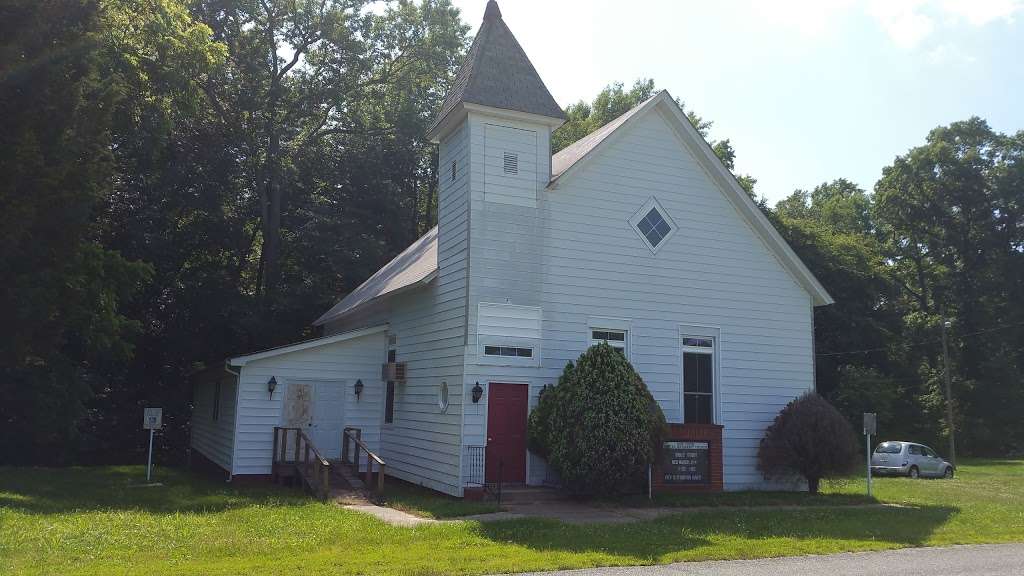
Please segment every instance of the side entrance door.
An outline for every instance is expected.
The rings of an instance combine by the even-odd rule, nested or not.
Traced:
[[[287,386],[282,422],[282,426],[303,429],[325,458],[340,458],[340,438],[344,407],[344,381],[291,381]],[[289,460],[294,457],[294,444],[290,442],[286,449]]]
[[[528,386],[524,384],[489,383],[486,456],[485,465],[485,482],[490,483],[526,483],[526,474],[528,395]]]
[[[336,381],[334,382],[317,382],[316,387],[316,397],[314,408],[313,429],[310,437],[322,456],[329,459],[336,459],[341,457],[341,434],[344,411],[344,392],[347,387],[345,381]]]

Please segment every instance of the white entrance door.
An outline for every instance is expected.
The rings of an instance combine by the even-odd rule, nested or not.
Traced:
[[[340,458],[341,436],[343,418],[345,381],[291,381],[287,386],[282,423],[286,427],[303,429],[310,438],[323,457],[330,459]],[[294,457],[294,442],[289,440],[286,450],[288,460]]]
[[[346,386],[344,381],[333,381],[331,382],[317,382],[316,387],[316,399],[314,407],[313,428],[310,436],[322,456],[329,459],[336,459],[341,457],[341,435],[344,412],[344,394]]]

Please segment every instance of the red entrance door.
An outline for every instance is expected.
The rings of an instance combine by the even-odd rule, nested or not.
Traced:
[[[505,384],[491,383],[489,386],[485,481],[489,483],[497,483],[499,479],[503,483],[525,483],[526,475],[526,437],[528,402],[528,386],[523,384]]]

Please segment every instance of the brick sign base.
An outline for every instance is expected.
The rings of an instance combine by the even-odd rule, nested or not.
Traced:
[[[652,481],[652,488],[655,493],[680,492],[719,492],[723,490],[723,473],[722,426],[709,424],[670,424],[668,436],[664,439],[663,462],[655,466]]]

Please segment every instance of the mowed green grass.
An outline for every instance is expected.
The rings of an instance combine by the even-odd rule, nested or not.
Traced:
[[[878,479],[875,493],[881,501],[905,505],[897,508],[822,507],[821,496],[808,508],[751,510],[726,507],[704,512],[688,512],[640,524],[578,526],[543,520],[518,520],[488,524],[457,522],[400,529],[330,504],[314,502],[294,491],[272,487],[238,487],[170,470],[158,472],[163,487],[135,488],[143,471],[136,467],[49,469],[0,468],[0,574],[303,574],[473,574],[611,565],[663,563],[684,560],[741,558],[968,543],[1024,541],[1024,461],[977,461],[963,464],[956,480]],[[846,482],[825,486],[829,494],[851,495],[863,490],[862,483]],[[834,501],[859,501],[842,495]],[[699,498],[684,504],[700,506]]]

